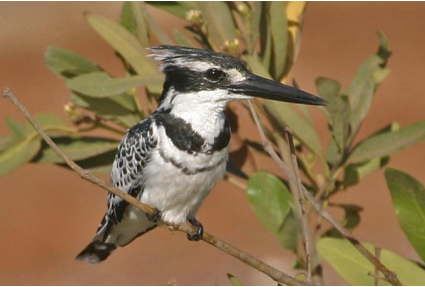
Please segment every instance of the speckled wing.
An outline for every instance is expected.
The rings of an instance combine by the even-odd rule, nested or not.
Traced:
[[[150,117],[130,128],[119,146],[112,169],[111,176],[111,184],[134,197],[137,197],[143,190],[143,169],[150,160],[151,150],[157,146],[157,135],[153,133],[152,120]],[[109,194],[108,199],[108,211],[107,215],[116,225],[122,220],[125,209],[129,204],[113,194]]]
[[[156,227],[154,223],[150,222],[142,211],[131,206],[125,201],[111,193],[108,196],[108,209],[98,228],[96,236],[93,240],[76,258],[82,261],[86,259],[91,263],[97,263],[106,259],[117,246],[123,246],[129,243],[140,235]],[[150,117],[130,128],[120,144],[118,148],[112,169],[111,178],[111,183],[116,187],[134,197],[138,197],[144,190],[143,181],[143,170],[150,160],[152,150],[157,146],[158,138],[153,127],[154,123]]]

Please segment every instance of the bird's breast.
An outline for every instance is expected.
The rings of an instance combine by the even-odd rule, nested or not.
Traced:
[[[170,223],[180,223],[186,221],[187,217],[196,213],[201,204],[215,184],[217,180],[221,179],[225,173],[228,156],[228,152],[227,145],[219,150],[215,150],[212,152],[189,152],[175,145],[175,141],[168,135],[165,127],[160,125],[157,128],[159,138],[157,147],[153,151],[151,155],[151,159],[144,171],[144,191],[141,198],[141,201],[157,208],[162,211],[163,220]]]

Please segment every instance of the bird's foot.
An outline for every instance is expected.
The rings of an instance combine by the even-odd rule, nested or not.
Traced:
[[[159,211],[156,207],[153,214],[150,214],[146,213],[146,215],[149,221],[153,222],[154,223],[155,223],[162,219],[161,218],[162,214],[161,215],[160,209]]]
[[[193,217],[192,218],[188,218],[188,222],[191,223],[195,230],[194,232],[190,233],[187,234],[187,236],[188,240],[193,241],[198,241],[202,239],[204,233],[202,224]]]

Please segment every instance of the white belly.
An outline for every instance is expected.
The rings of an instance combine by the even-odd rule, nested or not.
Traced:
[[[188,216],[195,216],[201,204],[213,187],[218,179],[221,179],[225,173],[228,154],[227,148],[222,150],[211,155],[199,154],[196,156],[189,155],[182,151],[177,151],[181,154],[180,159],[184,157],[187,161],[182,162],[183,166],[187,167],[193,170],[207,166],[215,167],[214,169],[197,173],[192,175],[187,175],[180,169],[170,162],[165,162],[157,149],[152,154],[151,162],[147,166],[144,172],[144,190],[140,198],[142,202],[160,210],[162,214],[162,220],[168,223],[178,224],[186,221]],[[179,157],[175,154],[165,154],[165,156],[174,156],[174,160]]]

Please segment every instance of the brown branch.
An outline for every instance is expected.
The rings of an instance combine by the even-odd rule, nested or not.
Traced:
[[[312,238],[310,227],[307,216],[306,211],[305,203],[305,199],[304,195],[302,191],[302,185],[298,169],[298,164],[295,151],[295,146],[292,133],[289,128],[285,128],[285,132],[287,136],[289,145],[293,169],[297,181],[296,188],[296,192],[294,192],[296,199],[296,204],[298,208],[300,214],[301,224],[301,228],[305,244],[306,255],[307,271],[307,282],[312,282],[312,258],[315,258],[315,245]]]
[[[5,88],[2,92],[2,96],[10,101],[20,110],[23,115],[46,142],[66,164],[78,174],[82,178],[120,197],[134,206],[149,214],[153,214],[155,209],[145,204],[144,204],[135,198],[96,177],[90,172],[82,168],[64,154],[34,119],[28,111],[13,94],[9,88]],[[208,233],[204,232],[203,241],[215,247],[247,264],[270,277],[274,280],[283,284],[299,286],[305,285],[305,282],[300,281],[280,271],[237,248],[232,246]],[[171,227],[176,230],[186,233],[192,232],[192,227],[186,224],[182,224],[177,226],[169,225]]]
[[[391,271],[387,268],[369,251],[366,248],[362,243],[349,233],[347,229],[346,229],[334,219],[330,213],[321,206],[319,202],[317,202],[312,194],[301,184],[301,188],[304,195],[313,205],[318,213],[339,231],[353,246],[381,272],[385,275],[385,280],[396,286],[402,286],[395,273]],[[274,150],[271,144],[266,137],[256,113],[251,104],[250,105],[250,109],[261,138],[264,149],[275,161],[288,177],[289,181],[297,184],[296,178]]]
[[[375,286],[379,286],[379,272],[378,268],[375,267],[375,273],[374,275],[375,279],[374,284]],[[379,260],[380,258],[381,252],[381,248],[377,247],[375,247],[375,255]]]

